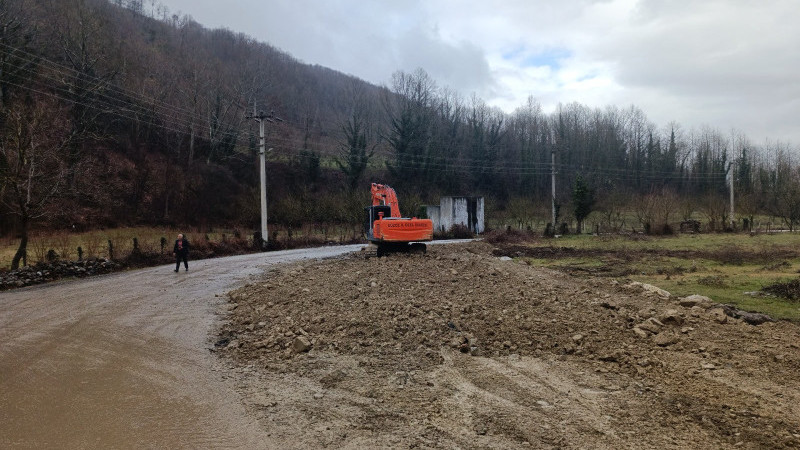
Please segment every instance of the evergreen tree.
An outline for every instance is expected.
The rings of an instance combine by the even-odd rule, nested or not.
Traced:
[[[583,222],[585,219],[591,212],[595,202],[594,195],[592,191],[579,173],[575,181],[572,198],[573,202],[574,212],[577,222],[577,232],[580,233],[582,229]]]
[[[367,134],[363,122],[357,114],[354,114],[345,124],[342,128],[344,133],[345,143],[341,146],[342,150],[343,161],[337,158],[335,161],[340,170],[344,173],[350,187],[354,190],[365,171],[369,160],[374,155],[374,149],[368,152]]]

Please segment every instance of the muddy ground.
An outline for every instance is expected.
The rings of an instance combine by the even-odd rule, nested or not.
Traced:
[[[800,448],[800,326],[787,322],[767,322],[754,326],[732,316],[709,299],[669,297],[619,278],[579,278],[496,256],[505,252],[484,242],[445,246],[430,246],[427,255],[395,255],[378,259],[367,251],[332,260],[296,264],[271,271],[261,280],[232,292],[215,351],[231,365],[247,407],[274,441],[287,448],[715,448]]]

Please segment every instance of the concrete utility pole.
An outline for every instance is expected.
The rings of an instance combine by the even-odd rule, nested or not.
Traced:
[[[735,229],[734,204],[734,172],[733,165],[732,161],[729,165],[729,188],[730,210],[730,226],[732,230]]]
[[[261,236],[261,248],[266,249],[268,241],[267,218],[266,176],[266,167],[265,122],[271,122],[282,121],[282,119],[275,117],[272,111],[268,116],[262,111],[256,113],[256,107],[254,102],[254,108],[253,115],[246,117],[256,120],[259,124],[259,155],[260,177],[260,192],[261,214],[261,226],[260,230]]]
[[[555,150],[554,147],[551,151],[551,183],[552,187],[551,198],[552,225],[552,232],[554,236],[556,233],[556,184],[555,159]]]

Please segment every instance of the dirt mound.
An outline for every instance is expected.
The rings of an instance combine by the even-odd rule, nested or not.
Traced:
[[[263,425],[291,447],[373,447],[618,448],[622,447],[775,448],[800,446],[800,370],[799,327],[784,321],[753,326],[705,298],[674,299],[662,291],[606,278],[575,278],[558,272],[534,268],[506,257],[493,256],[490,244],[473,243],[453,246],[430,246],[427,255],[397,255],[378,259],[365,252],[342,259],[304,263],[269,273],[263,280],[231,293],[230,311],[215,350],[232,359],[243,376],[242,392]]]
[[[800,280],[796,279],[788,282],[772,284],[762,288],[762,292],[770,294],[789,300],[800,301]]]

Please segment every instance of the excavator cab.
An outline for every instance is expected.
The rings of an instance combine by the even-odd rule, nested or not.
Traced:
[[[366,216],[364,226],[364,232],[367,239],[371,241],[375,238],[373,228],[375,221],[391,216],[391,207],[387,205],[380,205],[376,206],[369,206],[365,208]]]

